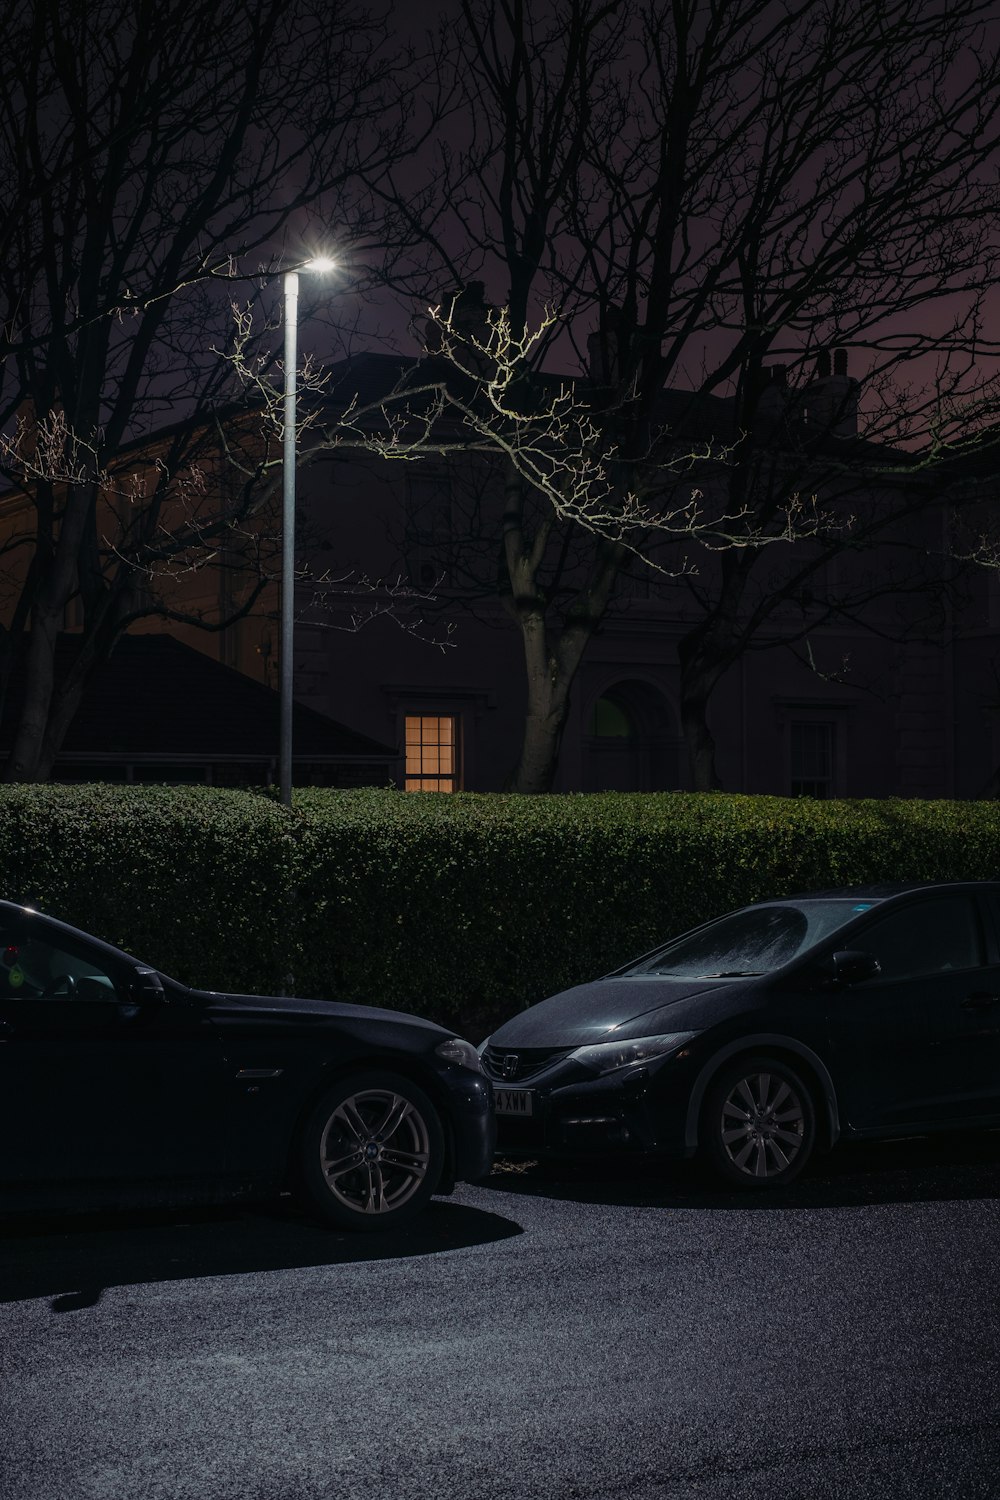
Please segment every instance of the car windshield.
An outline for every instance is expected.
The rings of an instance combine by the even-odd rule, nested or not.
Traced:
[[[811,900],[747,908],[724,917],[702,929],[685,936],[626,970],[627,976],[656,975],[696,978],[733,977],[768,973],[791,961],[877,903],[870,901],[843,898]]]

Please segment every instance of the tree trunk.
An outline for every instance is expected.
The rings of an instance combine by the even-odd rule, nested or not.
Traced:
[[[510,462],[505,475],[505,506],[503,524],[503,550],[510,590],[504,600],[521,631],[526,677],[526,714],[520,756],[509,787],[517,793],[538,794],[551,791],[573,683],[587,645],[604,616],[619,569],[628,554],[622,544],[599,540],[586,583],[577,589],[559,624],[549,627],[547,591],[538,583],[554,521],[552,514],[539,522],[530,536],[525,527],[524,481]]]
[[[110,627],[112,640],[118,635],[109,619],[104,630],[92,628],[82,640],[76,658],[62,679],[54,686],[50,701],[48,720],[41,744],[35,769],[35,781],[46,781],[50,779],[54,762],[80,705],[97,665],[106,658],[110,649],[108,641]]]
[[[84,632],[77,639],[75,657],[57,681],[56,671],[56,645],[64,616],[65,602],[57,608],[36,599],[32,609],[32,628],[25,638],[24,695],[11,753],[2,775],[5,782],[41,782],[50,779],[54,762],[97,666],[106,658],[126,623],[137,596],[129,580],[118,577],[91,609]]]
[[[715,761],[715,740],[707,722],[708,693],[683,696],[681,703],[682,727],[695,791],[713,791],[722,789],[722,782],[717,773]]]
[[[558,760],[558,754],[568,706],[569,691],[575,670],[575,662],[561,663],[549,649],[548,635],[543,609],[522,610],[519,619],[525,656],[527,704],[520,756],[509,787],[517,793],[540,794],[550,791]]]
[[[57,637],[63,625],[66,604],[71,595],[87,524],[96,501],[96,481],[82,479],[77,488],[70,487],[58,527],[58,539],[53,546],[53,516],[55,511],[50,484],[47,480],[35,487],[39,521],[34,554],[43,549],[47,560],[43,577],[31,601],[30,630],[24,661],[24,694],[11,752],[2,776],[6,782],[32,782],[48,778],[48,769],[42,767],[44,743],[49,726],[55,682],[55,657]],[[90,414],[82,430],[89,432],[97,427]]]
[[[36,602],[24,666],[24,695],[11,752],[4,770],[3,780],[7,782],[32,782],[44,778],[44,773],[40,773],[42,746],[48,724],[55,679],[55,644],[62,615],[46,609]]]
[[[723,673],[735,658],[732,638],[716,619],[696,627],[679,641],[678,652],[681,672],[680,695],[682,728],[694,790],[712,791],[724,789],[715,763],[716,742],[708,723],[708,707],[711,695]]]
[[[558,754],[568,706],[568,683],[564,690],[554,689],[549,683],[538,684],[528,680],[528,704],[519,759],[511,784],[511,791],[527,794],[540,794],[550,792],[558,762]]]

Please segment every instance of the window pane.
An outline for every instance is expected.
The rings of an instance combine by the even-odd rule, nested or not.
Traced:
[[[628,738],[632,733],[632,726],[624,710],[610,698],[600,698],[595,705],[592,733],[597,737]]]
[[[409,791],[425,790],[450,792],[456,790],[458,721],[455,716],[441,715],[412,715],[405,718],[405,789]]]
[[[93,962],[85,951],[57,946],[36,935],[12,930],[3,937],[0,949],[0,998],[26,1000],[43,997],[115,1000],[117,996],[114,979],[103,967]]]
[[[982,963],[975,915],[971,903],[963,897],[950,897],[922,903],[887,916],[856,936],[854,943],[858,950],[871,954],[878,959],[885,979],[966,969]]]
[[[790,770],[791,792],[793,796],[829,797],[833,794],[835,735],[835,725],[830,722],[794,721],[790,725]]]

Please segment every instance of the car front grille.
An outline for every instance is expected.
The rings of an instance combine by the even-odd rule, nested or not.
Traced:
[[[552,1063],[567,1055],[573,1048],[517,1049],[491,1045],[485,1048],[482,1057],[483,1070],[488,1077],[500,1083],[521,1083],[540,1073]]]

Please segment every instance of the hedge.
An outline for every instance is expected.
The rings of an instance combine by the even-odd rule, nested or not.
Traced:
[[[1000,805],[905,800],[824,802],[718,794],[604,794],[534,797],[497,794],[405,794],[391,790],[298,790],[290,814],[265,793],[204,788],[12,786],[1,788],[0,891],[104,936],[191,984],[220,989],[280,992],[293,974],[296,992],[415,1010],[477,1036],[511,1012],[561,988],[591,978],[704,919],[756,899],[803,890],[899,879],[996,878],[1000,869]]]
[[[295,963],[284,947],[290,936],[294,948],[295,915],[291,907],[299,852],[294,822],[266,797],[204,788],[19,785],[0,786],[0,890],[5,898],[33,906],[98,935],[186,981],[208,987],[278,990]]]

